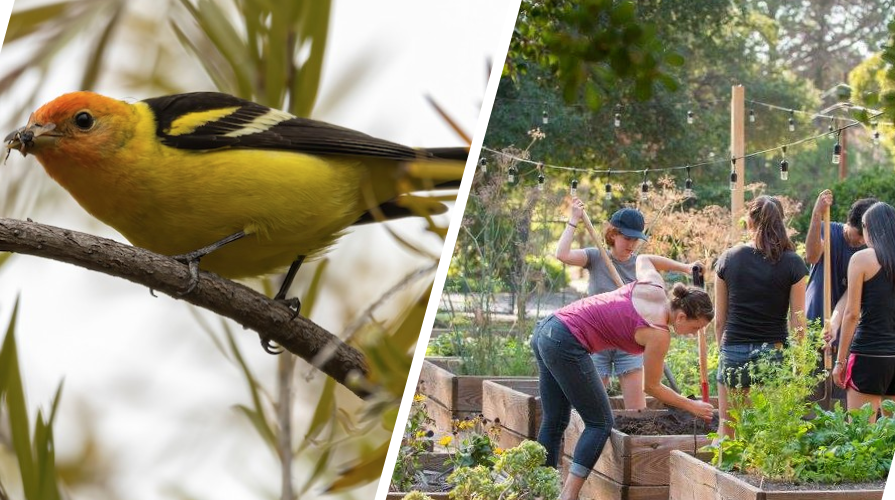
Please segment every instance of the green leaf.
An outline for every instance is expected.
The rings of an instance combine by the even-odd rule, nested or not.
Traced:
[[[68,1],[64,1],[35,8],[14,12],[10,16],[9,23],[4,42],[8,44],[18,39],[47,28],[46,23],[57,20],[67,13],[71,7],[72,3]]]
[[[334,420],[336,407],[335,400],[335,382],[333,378],[327,376],[322,390],[320,400],[319,400],[307,432],[305,436],[305,440],[298,449],[298,453],[302,451],[327,427],[325,426]]]
[[[685,58],[681,55],[677,53],[673,52],[669,52],[664,55],[664,59],[665,63],[671,66],[676,67],[682,67],[686,62]]]

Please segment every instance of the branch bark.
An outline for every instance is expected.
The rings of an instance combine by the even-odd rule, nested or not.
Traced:
[[[32,255],[72,264],[91,270],[122,278],[214,312],[228,318],[267,337],[292,353],[309,362],[322,352],[330,355],[317,366],[322,371],[363,399],[370,393],[356,382],[367,374],[367,365],[363,354],[320,326],[301,316],[292,317],[293,312],[286,307],[245,286],[208,272],[201,272],[199,283],[191,293],[180,295],[187,287],[190,278],[187,266],[169,257],[153,253],[147,250],[79,232],[28,221],[0,218],[0,251]]]

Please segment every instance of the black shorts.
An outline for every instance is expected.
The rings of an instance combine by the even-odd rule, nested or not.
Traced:
[[[846,374],[846,386],[862,394],[885,396],[895,396],[895,356],[872,356],[853,353],[849,355]]]

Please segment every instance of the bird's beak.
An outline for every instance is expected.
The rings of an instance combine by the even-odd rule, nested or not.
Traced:
[[[62,135],[54,132],[56,126],[52,122],[45,125],[35,124],[26,125],[8,134],[4,140],[7,150],[17,149],[24,157],[38,145],[52,141],[54,137]]]

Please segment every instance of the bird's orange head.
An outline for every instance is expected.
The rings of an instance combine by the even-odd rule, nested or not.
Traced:
[[[100,160],[106,155],[123,146],[133,134],[133,126],[129,124],[133,112],[131,104],[90,92],[82,91],[63,95],[42,106],[31,115],[27,125],[7,135],[5,141],[8,149],[16,149],[24,155],[34,154],[48,171],[73,165],[89,166]]]

